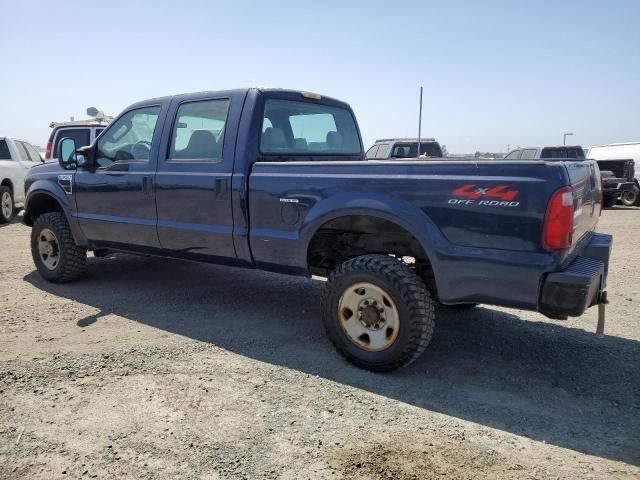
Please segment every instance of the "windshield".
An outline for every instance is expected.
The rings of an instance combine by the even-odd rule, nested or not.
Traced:
[[[403,143],[396,143],[392,151],[391,157],[396,158],[417,158],[417,148],[418,142],[407,142]],[[442,157],[442,152],[438,143],[434,142],[422,142],[420,150],[422,155],[425,155],[429,157]]]

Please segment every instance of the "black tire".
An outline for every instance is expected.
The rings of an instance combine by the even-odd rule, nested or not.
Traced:
[[[611,195],[609,195],[604,197],[604,208],[610,208],[616,205],[618,200],[617,196]]]
[[[361,368],[377,372],[388,372],[410,364],[424,351],[432,337],[435,323],[435,314],[436,302],[428,291],[424,283],[411,268],[392,257],[384,255],[364,255],[344,262],[330,275],[322,293],[321,304],[323,320],[328,336],[339,353],[348,361]],[[382,351],[371,351],[357,345],[352,341],[343,328],[339,316],[339,306],[343,295],[349,287],[359,283],[368,283],[383,290],[390,298],[396,308],[399,326],[393,343]]]
[[[14,202],[13,191],[9,187],[5,186],[0,186],[0,223],[8,223],[12,220],[15,215],[15,206]],[[9,208],[7,212],[5,212],[5,208]],[[9,204],[5,204],[6,201]]]
[[[69,225],[63,212],[50,212],[42,215],[35,220],[31,235],[31,246],[32,256],[37,269],[41,276],[50,282],[59,283],[67,282],[77,279],[85,273],[86,265],[86,249],[75,244]],[[58,248],[56,254],[57,262],[53,268],[47,266],[40,253],[39,244],[47,230],[52,232],[55,237]]]
[[[634,206],[637,204],[640,197],[640,190],[636,185],[630,190],[625,191],[621,196],[621,203],[625,206],[630,206],[628,207]]]

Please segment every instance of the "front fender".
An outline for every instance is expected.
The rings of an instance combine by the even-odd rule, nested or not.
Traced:
[[[32,226],[34,219],[30,212],[30,202],[33,208],[35,202],[42,201],[44,196],[57,203],[64,213],[69,224],[74,240],[77,245],[87,245],[87,240],[80,228],[75,213],[75,207],[71,193],[67,193],[60,184],[49,179],[36,179],[26,185],[25,210],[23,221],[27,226]]]

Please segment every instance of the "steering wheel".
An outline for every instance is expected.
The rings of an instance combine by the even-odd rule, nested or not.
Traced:
[[[132,146],[131,151],[132,156],[136,159],[148,159],[150,154],[150,150],[151,142],[147,141],[138,141]]]

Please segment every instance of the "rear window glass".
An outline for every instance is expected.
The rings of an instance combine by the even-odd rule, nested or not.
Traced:
[[[55,141],[52,151],[52,157],[57,158],[58,148],[59,141],[63,138],[72,138],[75,140],[76,148],[79,148],[90,144],[90,132],[89,128],[62,128],[58,130]]]
[[[419,155],[417,154],[418,150],[418,142],[405,142],[401,143],[396,143],[393,148],[391,156],[395,158],[417,158]],[[438,144],[436,143],[425,142],[420,144],[420,155],[424,155],[431,157],[442,157],[442,152]]]
[[[184,103],[178,108],[169,155],[170,159],[213,160],[222,158],[225,128],[230,103],[229,99],[217,99]]]
[[[546,159],[584,159],[585,157],[583,149],[580,147],[553,147],[551,148],[544,148],[541,154],[541,158]]]
[[[323,155],[338,154],[359,154],[361,150],[359,137],[355,123],[350,110],[319,104],[282,100],[268,99],[265,104],[260,149],[262,153],[273,154]]]
[[[10,153],[6,140],[2,139],[1,141],[0,139],[0,160],[10,160],[12,159]]]

